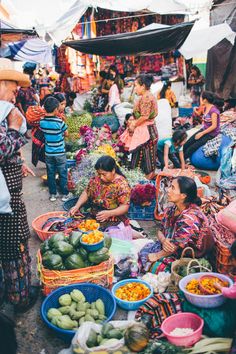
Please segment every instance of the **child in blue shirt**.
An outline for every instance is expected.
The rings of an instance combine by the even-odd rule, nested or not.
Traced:
[[[60,187],[62,194],[62,201],[68,200],[69,194],[67,184],[67,162],[66,158],[64,136],[67,135],[67,126],[57,115],[58,109],[60,102],[56,98],[52,97],[48,97],[44,103],[44,107],[46,114],[40,121],[40,128],[44,134],[45,140],[45,160],[47,168],[47,177],[50,196],[49,200],[53,202],[57,199],[56,176],[57,171],[59,175]]]
[[[157,146],[157,153],[158,159],[161,165],[161,169],[166,168],[164,169],[168,169],[168,165],[169,159],[171,160],[175,168],[178,168],[185,169],[185,163],[183,151],[183,146],[187,140],[187,135],[185,130],[184,129],[180,129],[176,131],[173,134],[172,138],[168,138],[164,139],[158,141]]]

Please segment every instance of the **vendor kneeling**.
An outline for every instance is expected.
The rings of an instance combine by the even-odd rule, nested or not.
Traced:
[[[170,271],[171,263],[180,257],[184,248],[189,247],[193,248],[197,258],[203,257],[211,251],[214,245],[213,236],[207,219],[199,207],[201,204],[201,200],[197,195],[197,187],[195,181],[190,178],[181,176],[174,179],[168,191],[168,201],[174,204],[174,205],[165,209],[161,227],[157,234],[158,241],[154,243],[150,243],[143,248],[140,253],[140,259],[144,271],[149,271],[156,274],[161,271]]]
[[[131,190],[127,180],[120,170],[113,158],[109,156],[101,156],[95,164],[95,168],[97,172],[97,176],[91,178],[85,191],[81,195],[75,206],[70,211],[70,215],[80,214],[80,208],[87,203],[91,209],[90,213],[99,222],[102,229],[104,230],[111,226],[120,226],[125,233],[132,235],[132,232],[127,215],[129,207]]]

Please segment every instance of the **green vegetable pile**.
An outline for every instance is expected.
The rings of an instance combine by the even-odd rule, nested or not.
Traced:
[[[87,112],[80,114],[76,112],[71,113],[73,114],[67,116],[66,123],[68,127],[68,136],[67,140],[75,140],[79,138],[79,133],[80,127],[85,125],[90,126],[91,126],[92,122],[92,115]]]
[[[63,232],[59,232],[55,234],[49,239],[42,243],[40,249],[42,257],[42,262],[44,267],[51,270],[70,270],[84,268],[91,266],[97,265],[109,259],[109,249],[111,246],[112,241],[111,238],[105,236],[104,241],[104,247],[97,251],[93,252],[89,252],[84,249],[80,242],[80,239],[83,235],[83,233],[78,231],[72,231],[69,236],[65,236]]]
[[[150,341],[148,345],[145,349],[145,350],[140,353],[142,354],[182,354],[186,353],[184,351],[181,347],[178,347],[166,341],[159,340],[152,342]]]
[[[82,323],[86,321],[94,322],[100,324],[104,322],[107,318],[105,315],[105,306],[102,300],[98,299],[94,302],[91,303],[87,302],[85,297],[81,291],[75,288],[70,294],[65,294],[59,297],[58,299],[60,307],[56,308],[50,308],[47,313],[47,317],[50,322],[54,325],[62,329],[69,330],[77,330]]]
[[[93,347],[100,346],[106,344],[107,346],[116,344],[117,341],[124,337],[124,330],[116,328],[114,328],[112,324],[108,323],[105,323],[102,327],[101,333],[97,333],[95,330],[91,329],[89,335],[89,336],[86,342],[87,347],[91,348]]]

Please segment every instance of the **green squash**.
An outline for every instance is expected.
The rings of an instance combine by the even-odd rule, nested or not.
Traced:
[[[83,248],[81,248],[77,250],[77,253],[81,256],[84,261],[87,261],[88,259],[88,252]]]
[[[42,258],[42,262],[44,267],[51,270],[61,270],[63,266],[62,260],[61,256],[56,254],[51,254],[53,255],[48,255]]]
[[[109,258],[109,250],[105,247],[104,247],[99,250],[98,251],[89,253],[88,258],[88,260],[92,263],[96,265],[100,264],[100,263],[108,260]]]
[[[64,241],[57,241],[59,242],[54,242],[54,246],[53,251],[55,254],[58,254],[63,257],[66,257],[70,255],[74,252],[74,250],[73,246],[68,243]]]
[[[64,233],[63,232],[59,232],[50,237],[49,241],[48,239],[48,244],[51,250],[52,248],[53,250],[54,244],[54,243],[60,241],[64,241],[65,239]]]
[[[149,334],[147,329],[145,325],[141,323],[138,323],[131,326],[126,329],[124,337],[125,337],[125,343],[129,349],[133,352],[141,352],[148,345],[149,339]]]
[[[84,268],[85,266],[84,262],[82,258],[79,254],[74,253],[67,257],[65,261],[65,265],[66,269],[70,270]]]
[[[50,250],[49,244],[49,240],[47,240],[43,242],[40,246],[40,248],[41,254],[45,254],[44,253]]]
[[[72,231],[72,232],[69,237],[69,243],[75,248],[79,246],[80,244],[80,239],[82,235],[82,232],[78,231]]]

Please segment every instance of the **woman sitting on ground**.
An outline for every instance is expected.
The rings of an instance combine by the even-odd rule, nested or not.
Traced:
[[[110,226],[116,226],[123,222],[122,226],[128,227],[127,231],[131,232],[127,215],[129,207],[131,190],[125,177],[120,170],[113,158],[109,156],[101,156],[95,164],[95,168],[97,172],[97,176],[91,178],[85,191],[81,195],[75,206],[70,211],[70,215],[81,214],[80,209],[83,205],[87,204],[91,209],[90,213],[100,224],[103,229],[105,229]]]
[[[207,141],[213,139],[219,134],[220,130],[220,113],[218,109],[214,104],[215,100],[215,96],[212,92],[204,91],[201,96],[201,103],[204,107],[203,121],[203,125],[201,129],[194,134],[190,139],[188,139],[184,146],[184,153],[185,159],[191,158],[191,156],[197,149],[206,144]]]
[[[169,270],[170,272],[171,263],[180,257],[184,248],[191,247],[194,249],[196,258],[202,257],[211,251],[214,244],[212,232],[211,231],[207,219],[199,207],[201,204],[201,200],[197,195],[197,187],[195,181],[188,177],[181,176],[174,179],[168,191],[168,201],[174,204],[174,205],[165,209],[161,227],[157,234],[157,241],[154,243],[150,243],[141,250],[140,256],[140,260],[145,271],[149,271],[153,273]]]

